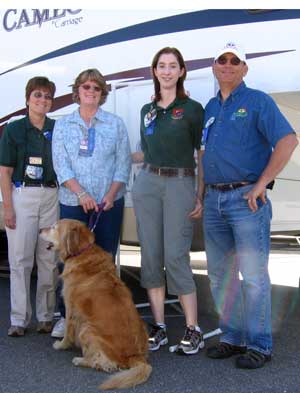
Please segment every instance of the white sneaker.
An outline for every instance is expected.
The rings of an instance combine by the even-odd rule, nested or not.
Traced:
[[[62,317],[57,321],[52,330],[51,336],[57,338],[62,338],[64,337],[65,329],[65,318]]]

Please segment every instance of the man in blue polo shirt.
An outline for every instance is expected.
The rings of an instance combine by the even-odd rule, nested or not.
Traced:
[[[211,99],[205,109],[205,118],[202,142],[202,154],[203,182],[199,196],[203,198],[203,218],[206,250],[208,262],[208,271],[212,293],[220,318],[220,327],[223,332],[219,344],[207,349],[207,356],[214,359],[221,359],[237,355],[236,367],[253,369],[264,366],[265,362],[271,360],[272,346],[271,305],[271,288],[268,270],[270,227],[272,213],[270,201],[267,196],[267,189],[272,187],[274,179],[287,163],[298,142],[293,130],[270,96],[260,91],[248,88],[242,80],[248,70],[245,54],[233,43],[228,43],[217,54],[212,68],[220,87],[217,96]],[[239,281],[239,272],[242,276],[244,281]]]

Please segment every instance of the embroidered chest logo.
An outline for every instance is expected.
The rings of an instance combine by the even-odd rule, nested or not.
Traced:
[[[238,118],[244,118],[248,116],[248,112],[247,112],[246,108],[239,108],[237,111],[232,114],[231,119],[232,120],[236,120]]]
[[[182,108],[174,108],[172,111],[171,118],[175,120],[178,120],[183,118],[184,114],[184,109]]]

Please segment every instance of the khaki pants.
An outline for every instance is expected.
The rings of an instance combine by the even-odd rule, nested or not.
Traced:
[[[28,325],[31,319],[32,311],[30,299],[30,281],[32,269],[35,261],[37,265],[38,273],[36,297],[36,315],[38,321],[51,321],[53,317],[55,306],[55,290],[57,282],[56,256],[54,251],[50,251],[46,249],[47,243],[40,238],[39,231],[41,228],[48,227],[55,223],[58,218],[58,199],[57,188],[31,187],[23,187],[13,190],[13,202],[16,215],[16,229],[12,230],[6,227],[8,242],[8,253],[10,269],[11,324],[24,327]]]

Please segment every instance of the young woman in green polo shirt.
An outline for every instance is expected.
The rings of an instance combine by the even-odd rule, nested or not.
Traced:
[[[186,331],[175,352],[188,355],[197,353],[204,345],[202,333],[198,325],[196,289],[190,265],[189,253],[192,240],[193,223],[192,219],[200,217],[202,206],[195,193],[195,165],[194,152],[200,150],[203,110],[201,104],[189,98],[184,89],[184,81],[186,77],[186,67],[181,53],[175,48],[166,47],[160,50],[154,57],[151,68],[154,82],[155,98],[152,102],[144,105],[141,111],[141,142],[142,152],[133,154],[133,161],[144,161],[143,167],[133,186],[133,200],[137,220],[138,234],[141,246],[141,285],[146,288],[155,322],[149,334],[149,350],[155,351],[168,342],[167,333],[164,316],[165,286],[166,281],[169,294],[177,295],[184,311],[186,322]]]

